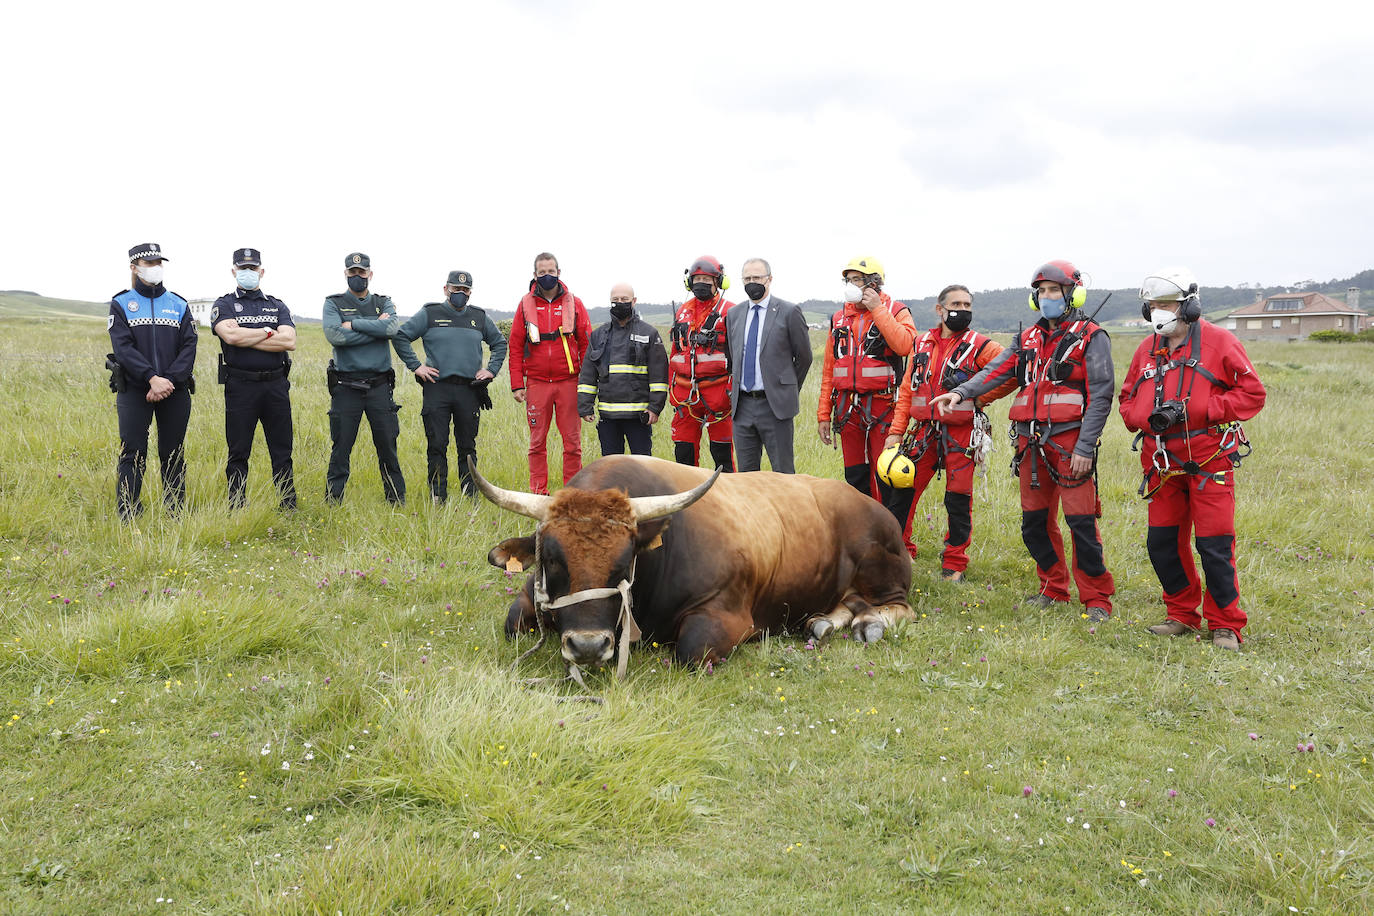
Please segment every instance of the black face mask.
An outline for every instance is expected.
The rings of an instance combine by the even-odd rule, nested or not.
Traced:
[[[610,312],[613,317],[619,320],[623,320],[629,318],[633,312],[633,303],[612,303],[610,306]]]
[[[537,278],[537,283],[540,288],[545,291],[551,291],[557,288],[559,280],[556,275],[547,274]]]
[[[767,292],[767,288],[764,284],[751,282],[745,284],[745,291],[750,300],[757,302],[762,300]]]
[[[364,292],[368,287],[368,278],[361,276],[351,276],[347,278],[347,284],[350,290],[356,293]]]
[[[707,282],[703,283],[693,283],[691,287],[693,294],[698,300],[703,302],[710,301],[714,296],[714,291],[713,284]]]
[[[458,291],[450,294],[448,298],[449,303],[456,309],[461,309],[465,307],[469,299],[469,293]]]
[[[971,323],[971,310],[946,310],[944,318],[944,323],[948,329],[955,333],[959,333],[968,329]]]

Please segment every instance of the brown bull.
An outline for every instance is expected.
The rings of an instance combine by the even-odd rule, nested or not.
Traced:
[[[907,600],[912,570],[899,525],[885,508],[842,481],[764,472],[710,476],[702,469],[645,457],[609,456],[587,466],[553,497],[497,489],[473,471],[480,490],[497,505],[539,520],[535,536],[506,539],[488,554],[492,566],[533,570],[506,618],[507,636],[536,627],[537,619],[560,635],[563,658],[575,665],[603,663],[613,656],[617,626],[625,626],[633,639],[636,621],[645,639],[675,644],[678,662],[695,663],[724,659],[739,643],[765,632],[802,627],[816,637],[850,625],[858,641],[874,642],[897,620],[914,616]]]

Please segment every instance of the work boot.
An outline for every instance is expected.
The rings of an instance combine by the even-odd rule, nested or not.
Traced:
[[[1195,629],[1175,619],[1167,619],[1161,623],[1150,626],[1146,630],[1152,634],[1164,636],[1179,636],[1194,633]]]
[[[1240,648],[1240,642],[1235,632],[1228,628],[1219,628],[1215,629],[1210,629],[1211,640],[1213,647],[1231,651],[1238,651]]]
[[[942,569],[940,574],[942,580],[954,583],[962,583],[964,580],[964,572],[956,570]]]
[[[1067,599],[1056,599],[1040,593],[1036,593],[1025,598],[1022,602],[1023,605],[1043,608],[1047,608],[1062,604],[1068,604]]]
[[[1099,606],[1087,606],[1082,614],[1089,622],[1100,622],[1110,619],[1110,611],[1103,607]]]

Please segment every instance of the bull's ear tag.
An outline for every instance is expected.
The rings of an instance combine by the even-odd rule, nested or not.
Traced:
[[[645,549],[652,550],[661,547],[663,542],[661,531]]]
[[[505,569],[509,572],[520,572],[524,569],[523,565],[518,558],[513,556],[508,558],[505,564]]]

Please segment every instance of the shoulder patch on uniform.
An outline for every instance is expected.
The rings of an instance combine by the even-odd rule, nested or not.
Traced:
[[[114,315],[107,315],[107,331],[112,329],[114,321]]]
[[[210,318],[212,323],[218,320],[220,309],[218,305],[212,307],[210,314]]]

